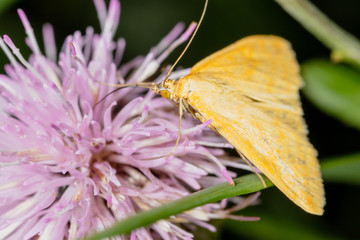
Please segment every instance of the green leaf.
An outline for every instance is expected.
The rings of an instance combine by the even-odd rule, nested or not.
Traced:
[[[356,128],[360,129],[360,72],[357,71],[345,65],[331,63],[325,60],[312,60],[302,64],[302,74],[306,84],[304,90],[304,92],[313,103],[325,112]]]
[[[223,199],[254,192],[264,189],[264,186],[256,174],[250,174],[239,178],[235,179],[235,186],[232,186],[228,183],[223,183],[210,187],[187,196],[180,199],[161,206],[144,212],[141,212],[122,221],[117,223],[110,228],[102,232],[97,233],[87,239],[91,240],[100,239],[117,235],[130,233],[134,229],[151,224],[158,220],[167,218],[173,215],[192,209],[196,207],[215,202]],[[273,184],[264,176],[263,177],[268,187],[273,186]]]
[[[322,171],[324,180],[328,182],[334,182],[360,185],[360,153],[354,153],[356,154],[347,155],[336,157],[324,159],[322,161]]]

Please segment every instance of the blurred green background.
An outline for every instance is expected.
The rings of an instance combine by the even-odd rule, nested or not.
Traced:
[[[325,213],[322,217],[313,216],[304,212],[287,199],[275,187],[262,192],[260,205],[248,208],[240,214],[262,217],[260,222],[214,222],[220,229],[215,235],[201,229],[196,236],[200,239],[360,239],[359,224],[360,203],[359,182],[353,179],[335,178],[325,179],[326,200]],[[194,41],[179,64],[187,68],[217,50],[245,36],[253,34],[273,34],[282,36],[291,42],[300,63],[305,63],[306,71],[310,79],[314,76],[313,71],[314,62],[307,61],[317,58],[329,59],[330,51],[325,47],[272,0],[211,0],[205,18]],[[39,0],[0,0],[0,34],[8,34],[24,55],[28,56],[29,50],[24,43],[25,33],[16,12],[16,8],[22,8],[28,16],[39,42],[41,42],[41,28],[43,23],[48,22],[53,24],[59,49],[66,36],[77,30],[84,32],[88,25],[94,26],[97,32],[100,30],[95,9],[91,0],[63,0],[59,1]],[[193,20],[197,21],[203,8],[203,1],[185,0],[178,1],[162,0],[121,0],[122,12],[117,37],[124,37],[127,42],[125,60],[141,54],[145,54],[165,36],[177,22],[182,21],[188,24]],[[339,106],[337,114],[331,111],[337,102],[333,104],[327,102],[321,103],[322,97],[321,92],[312,92],[315,87],[306,91],[311,98],[302,95],[305,117],[309,127],[311,141],[319,152],[319,157],[322,163],[331,158],[360,152],[360,143],[359,121],[350,122],[342,117],[343,104]],[[315,5],[347,31],[360,38],[360,0],[311,0]],[[354,83],[351,89],[344,87],[343,95],[348,96],[347,91],[352,89],[351,96],[360,99],[360,72],[344,65],[339,71],[325,62],[325,72],[330,78],[334,76],[338,87],[344,86],[342,77],[350,76]],[[8,62],[4,54],[0,53],[0,73],[3,73],[3,65]],[[172,63],[179,54],[179,49],[165,62]],[[360,110],[360,105],[354,102],[349,115],[356,107]],[[358,168],[354,168],[352,175],[359,175]],[[352,159],[359,159],[360,155],[354,155]],[[316,107],[308,98],[317,102]],[[313,96],[320,98],[320,103]],[[328,94],[331,101],[334,97]]]

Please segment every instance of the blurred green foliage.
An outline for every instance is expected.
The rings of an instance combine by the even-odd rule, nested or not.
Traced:
[[[330,182],[334,182],[360,186],[360,179],[359,175],[360,171],[360,153],[353,153],[353,154],[338,156],[340,157],[333,157],[325,159],[322,165],[322,170],[325,181]]]
[[[350,125],[360,129],[360,71],[349,66],[339,64],[335,64],[325,60],[311,60],[302,64],[302,74],[306,82],[306,87],[304,88],[304,92],[309,99],[317,106],[328,114],[333,116]]]
[[[8,8],[12,6],[17,0],[1,0],[0,3],[0,14]]]
[[[305,117],[309,126],[311,141],[319,151],[319,157],[322,162],[327,202],[324,216],[320,217],[312,216],[304,212],[287,199],[275,188],[264,190],[261,197],[262,203],[258,206],[251,207],[239,213],[254,216],[260,216],[262,221],[241,223],[226,220],[216,237],[230,239],[360,239],[357,216],[360,212],[359,170],[360,164],[359,146],[360,132],[360,75],[359,70],[350,66],[331,63],[327,60],[316,60],[320,57],[328,59],[332,51],[325,47],[273,1],[265,0],[210,0],[206,17],[198,34],[180,64],[186,67],[191,66],[204,57],[242,37],[253,34],[273,34],[282,36],[290,41],[302,66],[302,72],[306,82],[304,104]],[[24,42],[25,34],[15,8],[22,7],[27,14],[41,45],[41,25],[48,21],[54,25],[57,44],[60,49],[66,36],[77,30],[84,32],[87,26],[95,26],[95,30],[100,31],[93,2],[89,0],[63,0],[59,1],[37,0],[0,0],[0,35],[8,34],[26,57],[30,52]],[[184,0],[180,1],[156,0],[122,0],[122,14],[117,37],[124,37],[127,41],[125,61],[140,54],[145,54],[153,46],[179,21],[190,22],[198,19],[203,7],[203,1]],[[358,25],[360,19],[360,0],[312,0],[322,11],[346,30],[359,38],[360,32]],[[0,67],[9,61],[0,53]],[[170,64],[179,55],[176,51],[168,60]],[[209,235],[205,234],[203,239],[209,239]],[[196,235],[201,240],[202,234]]]

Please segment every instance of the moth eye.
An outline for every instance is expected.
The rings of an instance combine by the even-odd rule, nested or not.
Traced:
[[[161,90],[160,93],[161,96],[167,99],[170,99],[171,96],[170,91],[166,90]]]

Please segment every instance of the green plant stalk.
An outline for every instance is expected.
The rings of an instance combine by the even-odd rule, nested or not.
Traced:
[[[95,240],[123,234],[128,234],[134,229],[146,226],[157,221],[158,220],[166,218],[194,208],[200,206],[219,201],[223,199],[254,192],[264,189],[264,186],[256,174],[250,174],[239,178],[234,179],[235,186],[232,186],[227,182],[210,187],[187,196],[180,199],[150,210],[139,213],[113,225],[112,227],[102,232],[97,233],[88,238],[88,240]],[[274,186],[263,174],[263,177],[266,183],[267,187]]]
[[[146,226],[157,221],[203,205],[219,201],[223,199],[254,192],[264,189],[263,185],[259,178],[254,174],[250,174],[235,179],[234,181],[236,185],[232,186],[227,183],[222,183],[212,187],[207,188],[177,200],[145,212],[141,212],[118,223],[102,232],[97,233],[87,239],[91,240],[95,240],[122,234],[127,234],[137,228]],[[360,153],[342,156],[341,156],[323,161],[322,167],[324,179],[327,181],[341,182],[346,183],[360,183],[360,175],[358,174],[360,167]],[[268,188],[274,185],[264,176],[263,177]]]
[[[354,65],[358,68],[360,68],[360,43],[358,39],[341,28],[324,14],[315,6],[310,2],[306,0],[275,0],[278,4],[294,18],[305,28],[316,37],[325,45],[332,50],[332,60],[337,61],[343,61]]]

